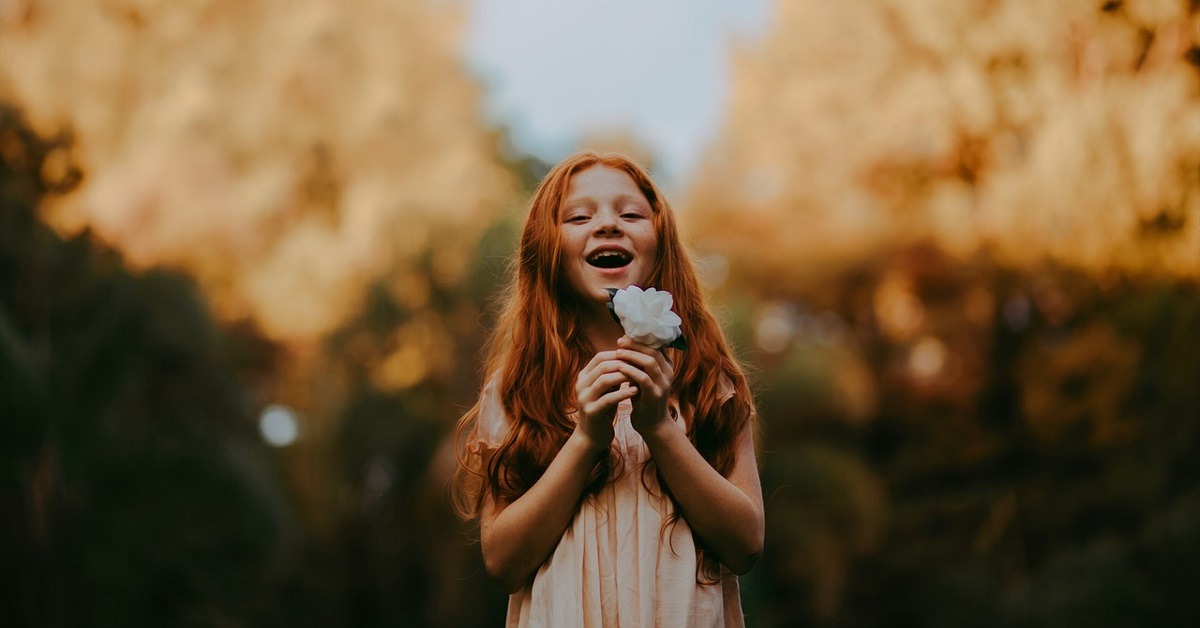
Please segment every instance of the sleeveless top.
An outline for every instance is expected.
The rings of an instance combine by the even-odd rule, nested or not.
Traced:
[[[737,577],[722,566],[719,574],[707,574],[705,580],[720,579],[711,585],[698,581],[698,556],[691,529],[681,516],[673,525],[665,525],[675,510],[673,502],[660,491],[655,472],[642,469],[650,458],[648,448],[630,422],[632,403],[627,399],[618,406],[613,447],[620,448],[624,467],[618,477],[584,500],[549,558],[542,564],[530,584],[510,596],[506,624],[510,627],[744,627]],[[500,445],[510,428],[493,381],[482,391],[476,437],[472,449],[477,452]],[[680,412],[675,411],[677,427],[686,429]],[[724,399],[734,394],[730,383]]]

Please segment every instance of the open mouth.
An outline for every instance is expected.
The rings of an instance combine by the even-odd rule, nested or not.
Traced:
[[[624,251],[611,249],[594,252],[586,258],[587,263],[595,267],[605,269],[612,269],[621,268],[630,264],[632,260],[632,256]]]

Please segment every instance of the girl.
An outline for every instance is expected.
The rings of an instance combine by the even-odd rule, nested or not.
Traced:
[[[458,422],[460,468],[455,481],[457,502],[465,517],[478,517],[485,570],[510,592],[508,626],[743,626],[736,574],[748,572],[761,552],[764,532],[763,502],[754,449],[755,411],[744,374],[700,294],[695,269],[681,243],[671,209],[644,170],[623,156],[586,153],[568,158],[548,172],[532,199],[505,304],[489,343],[488,376],[477,404]],[[671,292],[688,349],[655,349],[630,339],[608,309],[610,291],[632,285]]]

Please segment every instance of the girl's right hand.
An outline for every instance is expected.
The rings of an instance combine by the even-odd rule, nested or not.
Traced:
[[[615,436],[614,423],[617,405],[624,399],[632,398],[637,393],[637,389],[620,370],[623,364],[616,356],[616,351],[604,351],[596,354],[592,359],[578,374],[576,384],[577,423],[575,433],[585,438],[598,449],[607,448]]]

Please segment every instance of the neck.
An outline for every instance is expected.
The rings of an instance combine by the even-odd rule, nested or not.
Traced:
[[[584,314],[584,326],[587,337],[597,351],[613,350],[617,348],[617,340],[624,335],[624,331],[620,324],[616,321],[606,305],[602,305],[598,308],[587,308]]]

